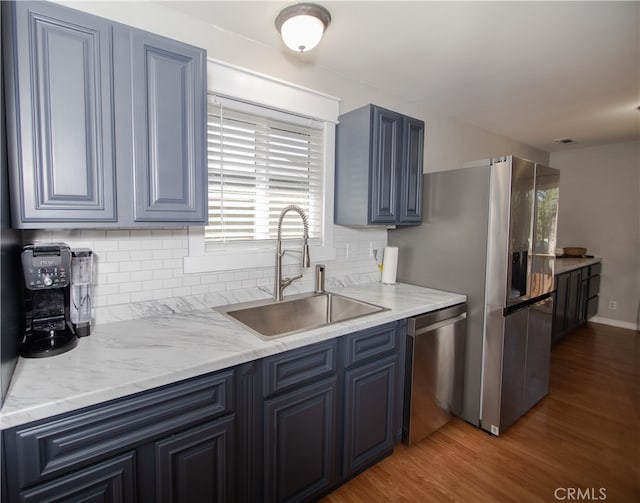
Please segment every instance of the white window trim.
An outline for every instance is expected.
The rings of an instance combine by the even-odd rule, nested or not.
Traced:
[[[334,97],[221,62],[210,58],[207,65],[208,89],[216,93],[251,102],[271,108],[324,121],[325,147],[324,157],[325,161],[322,234],[322,244],[309,247],[312,262],[319,262],[335,260],[336,256],[333,240],[335,130],[339,111],[339,100]],[[268,267],[275,266],[275,246],[271,243],[231,243],[215,245],[216,251],[205,251],[204,226],[188,227],[188,254],[184,259],[183,265],[184,273],[198,273]],[[296,258],[285,255],[284,262],[296,263]]]

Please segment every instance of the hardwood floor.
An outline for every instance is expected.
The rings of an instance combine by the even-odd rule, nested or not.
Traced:
[[[550,393],[501,437],[494,437],[456,418],[421,442],[410,447],[398,446],[393,455],[361,474],[323,499],[322,503],[441,502],[540,502],[575,501],[640,502],[640,332],[588,323],[554,346],[551,357]]]

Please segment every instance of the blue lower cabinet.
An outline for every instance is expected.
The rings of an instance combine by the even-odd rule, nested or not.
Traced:
[[[45,501],[112,502],[130,503],[136,500],[135,453],[130,452],[116,458],[91,466],[55,480],[25,491],[19,495],[19,501],[27,503],[39,503]]]
[[[234,501],[233,469],[234,465],[234,416],[201,425],[161,440],[155,443],[156,483],[156,503],[202,503]]]
[[[402,416],[403,322],[395,322],[279,354],[134,395],[2,431],[2,500],[9,502],[74,501],[161,503],[205,503],[246,501],[275,502],[304,502],[317,500],[353,476],[391,453],[399,438]]]
[[[391,453],[394,445],[394,427],[396,374],[398,365],[396,356],[390,356],[381,361],[376,361],[346,371],[345,380],[344,419],[344,448],[343,477],[348,478]]]
[[[337,480],[336,462],[337,458],[337,377],[325,381],[304,387],[265,401],[264,426],[264,471],[265,501],[274,502],[290,502],[311,500],[334,486]]]
[[[8,502],[43,501],[150,502],[218,502],[233,501],[235,492],[235,368],[198,377],[153,390],[41,421],[15,427],[2,432],[3,456],[2,493]]]

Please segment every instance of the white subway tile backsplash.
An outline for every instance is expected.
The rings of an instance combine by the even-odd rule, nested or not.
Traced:
[[[153,278],[153,272],[149,270],[140,270],[136,271],[132,271],[131,274],[131,280],[134,281],[143,281],[152,280]]]
[[[183,258],[188,255],[188,233],[186,228],[162,228],[158,229],[125,229],[103,230],[97,229],[24,231],[24,242],[64,242],[73,248],[88,247],[94,251],[96,273],[94,293],[95,323],[101,323],[134,317],[132,310],[140,316],[156,311],[145,304],[160,300],[179,303],[179,298],[189,298],[208,306],[253,299],[270,297],[273,287],[273,267],[195,274],[183,274]],[[369,256],[370,242],[375,243],[381,250],[388,240],[385,228],[350,228],[334,226],[334,246],[336,250],[336,260],[324,262],[327,268],[327,286],[342,286],[379,280],[379,273],[375,260]],[[312,268],[302,270],[295,258],[282,269],[285,276],[292,276],[303,273],[303,277],[287,288],[286,295],[311,291],[313,287],[313,266],[315,262],[312,255]],[[349,245],[349,258],[345,252]]]
[[[191,294],[195,296],[203,295],[209,292],[210,285],[204,284],[198,284],[200,285],[195,285],[191,287]]]
[[[173,277],[173,272],[169,269],[159,268],[161,269],[156,269],[152,271],[153,275],[153,279],[160,279],[164,280],[169,279]]]
[[[152,260],[148,258],[147,259],[147,260],[142,261],[142,269],[145,270],[151,270],[153,271],[162,269],[162,261],[160,260]]]
[[[102,255],[106,255],[105,260],[107,262],[122,262],[130,260],[130,251],[110,251]]]
[[[171,259],[173,258],[173,254],[171,250],[169,249],[154,249],[152,250],[151,251],[151,255],[153,259],[158,260],[164,260]]]
[[[140,250],[141,246],[141,241],[137,240],[127,239],[129,240],[119,240],[118,243],[118,249],[123,251]]]
[[[104,239],[106,240],[97,240],[93,242],[91,249],[97,254],[114,251],[118,251],[118,240],[112,241]]]
[[[119,272],[120,268],[120,263],[116,262],[104,262],[99,260],[97,256],[94,262],[94,267],[96,271],[100,274],[106,274],[115,273]]]
[[[141,271],[142,269],[142,262],[139,260],[135,260],[131,259],[131,260],[119,263],[119,269],[121,272],[132,271]]]
[[[201,284],[201,280],[200,276],[196,275],[184,275],[182,279],[183,285],[186,286],[192,286],[199,285]]]
[[[160,279],[155,279],[153,280],[144,281],[143,280],[142,285],[143,290],[150,291],[155,291],[160,290],[162,289],[163,281]]]
[[[128,293],[140,291],[142,290],[142,282],[140,281],[129,281],[124,283],[120,283],[120,293]]]
[[[191,287],[185,287],[187,286],[180,288],[173,288],[171,291],[171,297],[188,297],[192,294],[191,289]]]
[[[129,293],[121,293],[119,294],[114,294],[109,296],[106,300],[106,305],[111,306],[121,304],[126,304],[131,302],[131,297]]]
[[[163,288],[174,288],[181,287],[182,285],[182,279],[180,278],[173,278],[171,279],[167,279],[163,280],[162,285],[163,283]]]

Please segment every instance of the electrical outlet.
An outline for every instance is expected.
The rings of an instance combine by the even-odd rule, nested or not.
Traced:
[[[615,301],[609,301],[608,308],[613,311],[617,310],[617,302]]]

